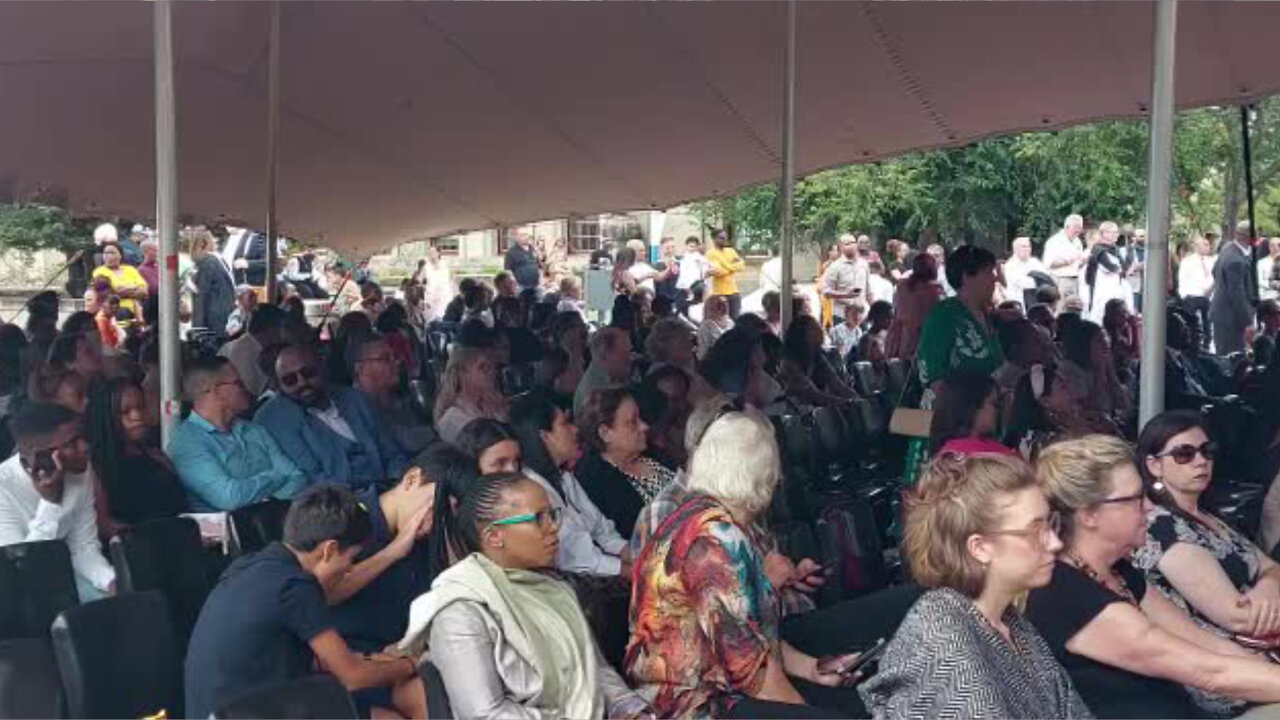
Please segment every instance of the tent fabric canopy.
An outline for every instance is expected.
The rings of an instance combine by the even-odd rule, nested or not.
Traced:
[[[301,0],[282,4],[279,229],[360,257],[413,238],[578,214],[666,207],[779,177],[786,6],[771,0],[699,2],[371,2]],[[801,173],[1016,131],[1056,128],[1099,119],[1142,116],[1150,96],[1152,3],[1024,0],[997,2],[802,2],[798,9],[796,168]],[[49,2],[0,2],[0,193],[23,198],[40,188],[61,188],[77,211],[151,217],[155,204],[151,4],[113,0]],[[175,3],[180,204],[183,217],[263,226],[266,213],[266,67],[269,6],[258,0]],[[1280,32],[1280,3],[1183,0],[1179,7],[1175,103],[1183,107],[1241,102],[1280,91],[1273,41]]]

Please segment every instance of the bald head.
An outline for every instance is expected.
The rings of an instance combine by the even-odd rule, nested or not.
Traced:
[[[328,406],[328,399],[319,358],[315,350],[309,346],[301,345],[291,345],[282,349],[276,360],[275,368],[277,381],[282,394],[303,406],[324,408]]]

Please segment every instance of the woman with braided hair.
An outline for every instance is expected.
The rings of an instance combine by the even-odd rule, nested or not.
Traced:
[[[412,604],[408,631],[399,649],[417,655],[429,646],[432,660],[439,669],[456,717],[483,719],[494,718],[580,718],[592,720],[651,716],[647,703],[631,691],[601,655],[571,588],[545,571],[553,565],[558,545],[559,514],[540,485],[519,473],[501,473],[480,477],[458,507],[457,522],[464,549],[470,554],[436,578],[431,590]]]
[[[1056,553],[1063,547],[1057,535],[1059,516],[1052,511],[1028,464],[1018,458],[999,455],[943,453],[926,467],[918,484],[904,497],[904,555],[916,582],[928,589],[907,615],[881,658],[879,672],[859,688],[874,718],[1088,718],[1092,716],[1047,644],[1014,606],[1015,598],[1050,581]]]

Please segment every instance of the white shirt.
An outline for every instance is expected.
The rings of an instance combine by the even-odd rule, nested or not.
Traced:
[[[679,273],[676,287],[680,290],[690,290],[695,283],[705,280],[710,263],[701,252],[687,252],[677,260],[679,260]]]
[[[657,272],[652,266],[642,262],[637,262],[627,270],[628,274],[634,279],[637,287],[653,291],[655,290],[654,281]]]
[[[1029,276],[1032,271],[1046,272],[1046,267],[1041,261],[1033,256],[1029,257],[1024,263],[1015,256],[1005,262],[1003,269],[1006,286],[1012,290],[1022,292],[1036,290],[1036,282]],[[1021,301],[1022,297],[1018,295],[1014,299]]]
[[[849,353],[858,345],[864,333],[860,327],[851,326],[846,322],[835,326],[828,332],[829,340],[842,359],[848,358]]]
[[[543,487],[552,506],[563,509],[558,537],[560,541],[555,562],[556,568],[563,571],[602,576],[617,576],[621,570],[621,554],[628,542],[620,536],[613,522],[601,513],[571,472],[563,472],[560,479],[564,494],[563,498],[542,476],[526,466],[521,472]]]
[[[26,542],[56,540],[64,540],[69,548],[73,569],[78,579],[104,593],[108,592],[116,576],[113,567],[102,554],[98,537],[92,484],[88,475],[67,475],[61,504],[54,504],[46,501],[38,494],[30,477],[16,454],[0,464],[0,547]]]
[[[1194,253],[1183,258],[1179,265],[1178,272],[1178,289],[1181,297],[1208,297],[1212,294],[1213,280],[1213,269],[1217,261],[1217,255],[1205,256]]]
[[[338,435],[354,443],[358,443],[356,436],[349,424],[341,415],[337,405],[331,402],[328,408],[324,410],[309,408],[310,413]]]
[[[1269,255],[1259,260],[1257,267],[1257,285],[1259,292],[1259,299],[1263,300],[1280,298],[1280,293],[1270,287],[1270,283],[1275,259]]]
[[[726,316],[722,321],[723,324],[718,324],[712,320],[706,319],[700,324],[696,336],[696,353],[699,359],[704,359],[711,348],[719,338],[734,327],[734,321]]]
[[[1060,231],[1047,240],[1043,254],[1043,264],[1053,276],[1061,278],[1075,278],[1079,276],[1082,264],[1087,258],[1083,241],[1078,234],[1074,240],[1067,237],[1065,231]],[[1054,267],[1054,263],[1061,260],[1070,261],[1066,266]]]
[[[860,258],[851,260],[843,256],[829,265],[823,276],[824,293],[845,295],[857,289],[862,290],[861,297],[832,298],[834,315],[843,316],[845,306],[859,300],[865,303],[870,293],[868,280],[869,272],[869,265]]]
[[[895,289],[895,287],[891,281],[877,274],[870,273],[867,278],[869,298],[868,303],[879,301],[883,300],[892,303]]]

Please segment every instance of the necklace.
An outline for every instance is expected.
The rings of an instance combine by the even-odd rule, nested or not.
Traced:
[[[1070,562],[1095,582],[1108,590],[1113,590],[1097,572],[1073,551],[1066,551],[1065,555]],[[1135,607],[1139,605],[1134,595],[1129,589],[1122,578],[1112,572],[1118,586],[1118,595],[1127,602]]]

